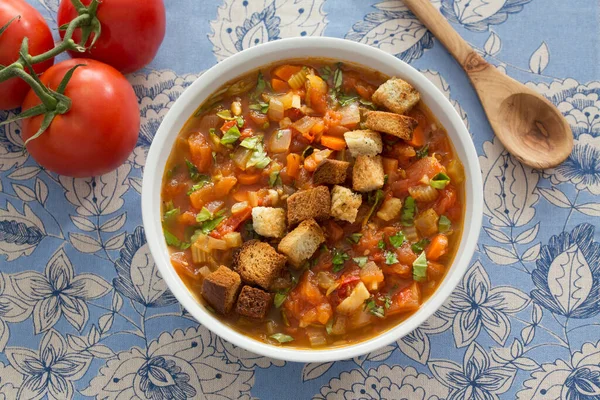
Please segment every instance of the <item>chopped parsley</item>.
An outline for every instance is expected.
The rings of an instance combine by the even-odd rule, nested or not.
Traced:
[[[443,189],[450,183],[450,179],[449,176],[444,173],[439,172],[441,173],[436,174],[430,181],[430,186],[436,189]]]
[[[276,333],[268,337],[275,340],[279,342],[280,343],[285,343],[293,341],[294,339],[293,337],[282,333]]]
[[[414,222],[414,219],[416,211],[416,203],[413,197],[407,196],[405,200],[401,213],[401,221],[404,226],[412,226]]]
[[[267,84],[265,80],[261,71],[259,71],[258,74],[257,79],[257,83],[254,92],[251,96],[251,98],[256,99],[264,92],[267,86]]]
[[[385,263],[388,265],[392,265],[397,263],[399,262],[395,253],[396,252],[385,251],[384,254],[385,259]]]
[[[232,144],[236,142],[239,138],[241,134],[237,125],[233,125],[232,127],[227,130],[224,134],[221,139],[221,143],[224,144]]]
[[[392,245],[396,248],[400,247],[406,240],[404,233],[401,230],[394,235],[389,237],[389,240]]]
[[[416,150],[416,156],[419,160],[420,159],[427,157],[429,152],[429,144],[426,144],[426,145]]]
[[[324,66],[326,67],[321,68],[319,72],[320,72],[321,78],[326,81],[328,80],[331,75],[331,68],[328,66]]]
[[[189,175],[192,180],[198,182],[202,177],[203,176],[192,162],[185,158],[185,162],[187,166]]]
[[[359,97],[354,95],[342,95],[344,94],[337,96],[338,103],[343,107],[355,102],[359,100]]]
[[[413,244],[412,243],[411,249],[412,249],[414,253],[421,253],[430,242],[430,240],[426,238],[424,239],[422,239],[417,242]]]
[[[425,252],[421,252],[417,259],[413,263],[413,279],[418,282],[427,280],[427,261],[426,257]]]
[[[286,291],[281,291],[275,294],[274,299],[274,305],[277,307],[275,308],[280,308],[283,303],[286,300],[288,293],[287,289]]]
[[[282,186],[282,181],[280,175],[280,171],[272,171],[269,176],[269,183],[270,187],[281,186]]]
[[[163,231],[165,239],[167,245],[176,247],[182,250],[184,250],[190,247],[191,243],[180,241],[174,234],[170,232],[165,228],[163,226]]]
[[[210,220],[213,216],[211,212],[207,209],[204,206],[201,211],[196,215],[196,221],[200,223],[203,222]]]
[[[172,177],[177,171],[179,167],[179,165],[175,165],[175,166],[168,170],[166,176],[168,179],[172,178]]]
[[[444,233],[450,230],[451,228],[451,222],[445,215],[441,215],[443,216],[440,216],[438,224],[438,230],[440,233]]]
[[[364,268],[367,262],[368,262],[368,257],[366,256],[362,256],[364,257],[354,257],[353,260],[360,268]]]
[[[377,247],[382,250],[385,249],[386,246],[384,241],[382,240],[381,239],[378,243]]]
[[[364,106],[373,110],[377,110],[377,109],[376,105],[372,102],[362,98],[360,98],[359,102]]]
[[[360,240],[363,235],[364,234],[358,233],[353,233],[346,238],[348,242],[355,244],[357,244]]]
[[[334,73],[333,77],[333,81],[334,87],[337,91],[340,89],[343,82],[343,73],[340,67],[341,67],[341,63],[337,63],[337,68]]]
[[[363,221],[363,226],[367,224],[371,216],[379,206],[380,206],[383,199],[384,195],[383,191],[379,189],[380,190],[378,190],[374,192],[370,192],[368,196],[368,204],[371,204],[372,206],[368,213]]]
[[[344,267],[344,262],[350,258],[348,254],[336,249],[333,249],[333,256],[332,260],[333,268],[333,272],[337,272],[341,271]]]
[[[372,296],[365,300],[364,312],[365,311],[367,311],[373,315],[379,318],[384,318],[385,316],[385,311],[383,306],[378,306],[373,296]]]

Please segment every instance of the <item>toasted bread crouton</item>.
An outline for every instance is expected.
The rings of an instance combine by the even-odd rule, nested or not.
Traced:
[[[324,233],[314,219],[308,219],[299,224],[295,229],[284,237],[279,244],[278,251],[286,255],[291,265],[297,269],[301,267],[314,253],[325,240]]]
[[[330,196],[329,189],[325,186],[319,186],[314,188],[296,192],[287,198],[287,214],[289,226],[293,226],[302,221],[312,218],[316,220],[323,220],[329,218],[330,214]]]
[[[234,255],[232,263],[233,267],[240,275],[242,280],[247,284],[260,286],[264,289],[269,290],[271,284],[276,277],[278,277],[286,262],[286,257],[276,252],[274,248],[267,243],[261,242],[257,240],[250,240],[243,244]]]
[[[414,87],[404,80],[397,78],[391,78],[379,86],[372,96],[372,101],[377,105],[382,106],[395,113],[404,114],[415,106],[420,100],[420,94]]]
[[[411,140],[414,128],[418,125],[418,120],[405,116],[393,113],[378,111],[371,111],[366,114],[365,124],[367,128],[395,136],[405,140]]]
[[[346,179],[349,162],[329,159],[324,159],[317,167],[313,176],[313,183],[316,185],[327,184],[331,184],[333,185],[343,183]]]
[[[362,202],[362,196],[353,192],[346,187],[335,185],[332,190],[331,209],[331,215],[335,218],[353,223],[355,222],[358,210]]]
[[[285,235],[286,227],[286,213],[283,208],[263,207],[254,207],[252,210],[253,230],[258,234],[265,237],[280,238]]]
[[[264,319],[270,310],[272,304],[273,298],[271,294],[260,289],[245,285],[242,289],[238,297],[236,305],[236,312],[240,315],[254,319]]]
[[[206,302],[218,312],[222,314],[226,314],[230,312],[234,304],[241,285],[241,279],[238,273],[224,266],[220,266],[219,268],[205,277],[202,286],[202,295]]]
[[[383,149],[383,142],[379,133],[371,130],[356,130],[344,133],[344,138],[352,156],[365,155],[369,155],[373,156],[381,153]]]
[[[361,192],[367,192],[382,188],[384,184],[384,177],[385,177],[382,158],[381,156],[357,156],[353,170],[353,179],[352,177],[353,190]]]

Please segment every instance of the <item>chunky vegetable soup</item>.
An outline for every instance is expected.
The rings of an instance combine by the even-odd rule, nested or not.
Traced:
[[[464,172],[446,133],[420,99],[420,95],[408,82],[352,65],[311,59],[268,66],[222,87],[198,109],[179,134],[166,167],[162,189],[164,237],[171,250],[172,266],[208,309],[238,331],[267,343],[306,348],[320,348],[357,343],[389,329],[415,312],[439,285],[452,261],[460,239],[463,218]]]

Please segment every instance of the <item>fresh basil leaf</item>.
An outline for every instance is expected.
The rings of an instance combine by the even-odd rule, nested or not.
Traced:
[[[443,189],[450,183],[450,179],[449,176],[444,173],[439,172],[441,173],[436,174],[430,181],[430,186],[436,189]]]
[[[416,156],[419,160],[420,159],[427,157],[429,152],[429,144],[426,144],[426,145],[416,150]]]
[[[414,218],[416,213],[416,203],[413,197],[409,196],[405,200],[402,208],[401,215],[401,221],[404,226],[412,226],[414,222]]]
[[[451,222],[445,215],[441,215],[438,224],[438,230],[440,233],[444,233],[450,230],[451,228]]]
[[[336,90],[338,90],[340,89],[343,82],[343,74],[342,70],[338,67],[334,73],[333,78],[333,83]]]
[[[275,308],[280,308],[284,301],[286,300],[287,296],[287,291],[283,292],[279,292],[275,294],[274,299],[274,305],[277,307]]]
[[[382,250],[385,249],[386,246],[384,241],[382,240],[381,239],[378,243],[377,247]]]
[[[364,312],[365,311],[366,311],[378,317],[379,318],[384,318],[385,316],[385,311],[383,307],[376,304],[375,299],[371,296],[369,299],[365,300]]]
[[[389,237],[389,240],[392,245],[396,248],[400,247],[404,243],[406,239],[404,234],[401,230],[394,235]]]
[[[427,261],[426,257],[425,252],[421,252],[417,259],[413,262],[413,279],[419,282],[427,280]]]
[[[190,178],[194,181],[198,181],[200,179],[201,175],[199,171],[195,165],[190,161],[188,159],[184,159],[187,166]]]
[[[350,258],[350,256],[342,251],[335,249],[333,249],[333,255],[332,260],[333,268],[333,272],[337,272],[341,271],[344,267],[344,262]]]
[[[411,248],[414,253],[419,253],[423,251],[427,246],[430,242],[430,240],[426,238],[424,239],[422,239],[417,242],[413,244],[412,244]]]
[[[173,234],[163,227],[163,231],[165,239],[167,245],[177,247],[182,250],[184,250],[190,247],[190,243],[186,242],[183,242],[180,240]]]
[[[388,265],[392,265],[397,263],[399,262],[398,260],[395,252],[385,251],[384,254],[385,259],[385,263]]]
[[[285,343],[293,341],[294,339],[293,337],[282,333],[275,333],[269,337],[279,342],[280,343]]]
[[[366,256],[362,256],[364,257],[355,257],[354,256],[353,261],[356,262],[359,267],[362,268],[365,266],[368,261],[368,257]]]
[[[207,221],[213,218],[213,214],[207,209],[204,206],[201,211],[196,215],[196,221],[199,223]]]
[[[320,72],[321,78],[325,81],[327,81],[331,75],[331,68],[328,66],[324,66],[326,67],[321,68],[319,72]]]
[[[360,240],[363,235],[364,234],[358,233],[354,233],[352,234],[346,238],[350,243],[357,244]]]
[[[207,221],[202,224],[200,229],[204,234],[208,234],[218,226],[225,218],[225,216],[220,216]]]
[[[225,133],[221,139],[221,143],[224,144],[230,144],[234,143],[238,140],[241,135],[241,134],[236,124],[230,128]]]

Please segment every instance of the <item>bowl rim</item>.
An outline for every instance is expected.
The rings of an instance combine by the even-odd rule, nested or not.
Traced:
[[[343,39],[324,37],[298,37],[278,40],[262,44],[242,51],[220,62],[205,72],[189,86],[175,102],[165,116],[154,138],[146,159],[141,198],[143,223],[149,248],[158,269],[169,289],[186,310],[199,322],[221,338],[256,354],[277,359],[296,362],[322,362],[342,360],[366,354],[400,339],[417,328],[437,310],[441,307],[466,272],[476,248],[483,217],[483,202],[482,179],[477,155],[473,141],[458,112],[442,92],[419,71],[395,57],[379,49],[363,44]],[[345,61],[377,70],[385,69],[413,84],[421,93],[427,105],[447,131],[464,167],[467,180],[465,186],[465,221],[459,248],[446,276],[434,293],[416,312],[397,325],[369,339],[346,346],[313,350],[267,344],[236,331],[207,311],[191,293],[177,274],[169,261],[167,246],[163,238],[160,210],[160,193],[164,168],[175,139],[183,125],[202,102],[220,86],[238,76],[272,63],[295,58],[326,58]],[[303,52],[316,55],[302,55]]]

